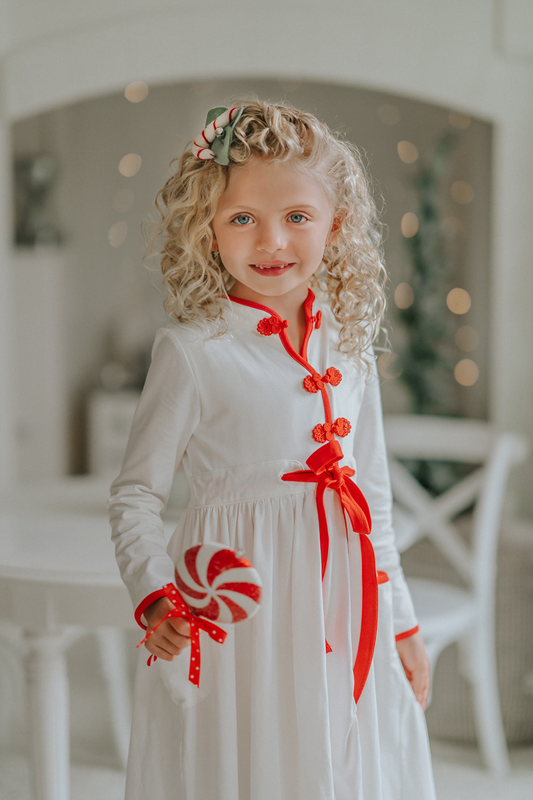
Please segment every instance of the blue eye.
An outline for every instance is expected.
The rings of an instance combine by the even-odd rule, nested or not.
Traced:
[[[290,221],[296,223],[301,223],[301,222],[306,220],[306,218],[303,214],[295,213],[296,214],[291,214],[289,218]]]
[[[248,225],[251,220],[250,216],[245,214],[241,214],[234,218],[233,222],[240,226]]]

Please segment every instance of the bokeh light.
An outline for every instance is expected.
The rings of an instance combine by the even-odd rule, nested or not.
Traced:
[[[148,96],[149,88],[147,84],[141,81],[133,81],[127,85],[124,94],[127,100],[133,103],[137,103],[142,101]]]
[[[377,360],[377,366],[379,374],[384,378],[389,379],[397,378],[401,374],[402,370],[397,366],[398,359],[398,355],[394,353],[382,353]]]
[[[400,121],[401,117],[399,109],[395,106],[391,104],[381,104],[377,109],[377,115],[381,122],[387,125],[391,126],[396,125]]]
[[[445,237],[452,238],[456,236],[457,234],[465,231],[465,227],[463,222],[459,219],[452,215],[444,217],[441,223],[441,228],[442,232]]]
[[[126,238],[128,230],[128,224],[124,221],[120,221],[113,224],[109,230],[108,235],[108,239],[111,246],[116,248],[122,245]]]
[[[142,160],[141,156],[135,153],[131,153],[124,156],[119,163],[119,172],[126,177],[132,177],[137,174],[141,166]]]
[[[417,215],[412,212],[408,212],[403,215],[401,222],[401,232],[405,238],[411,238],[418,232],[419,228],[419,221]]]
[[[402,162],[409,164],[413,163],[418,160],[419,156],[419,152],[417,147],[412,143],[408,141],[400,141],[397,145],[398,154]]]
[[[447,305],[450,311],[455,314],[460,315],[467,313],[471,306],[471,298],[468,292],[461,288],[456,287],[449,292],[446,299]]]
[[[396,288],[394,294],[394,299],[396,306],[400,309],[405,309],[410,307],[414,301],[414,292],[412,288],[409,284],[402,282]]]
[[[471,202],[474,198],[474,191],[472,186],[467,181],[455,181],[452,185],[450,191],[453,200],[459,204],[465,205]]]
[[[448,116],[449,122],[451,125],[459,129],[464,129],[470,126],[471,122],[471,118],[468,116],[454,111],[450,111]]]
[[[479,336],[476,330],[472,326],[464,325],[457,330],[455,336],[455,342],[457,347],[461,350],[467,352],[472,352],[478,347],[479,341]]]
[[[454,375],[457,382],[463,386],[471,386],[476,383],[479,377],[479,370],[475,362],[470,359],[463,359],[457,363],[454,370]]]
[[[130,189],[122,189],[113,196],[112,206],[114,210],[120,213],[125,213],[130,209],[134,201],[134,192]]]

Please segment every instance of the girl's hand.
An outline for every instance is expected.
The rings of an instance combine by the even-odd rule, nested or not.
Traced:
[[[430,685],[430,667],[421,635],[417,632],[411,636],[396,642],[396,646],[406,675],[412,687],[416,697],[425,711],[426,707]]]
[[[190,646],[190,625],[186,620],[175,617],[171,617],[163,622],[155,632],[145,643],[145,648],[154,655],[166,661],[172,661],[175,655],[179,655],[185,647]],[[147,632],[151,631],[174,607],[170,600],[166,597],[162,597],[150,605],[144,612],[144,616],[147,622]]]

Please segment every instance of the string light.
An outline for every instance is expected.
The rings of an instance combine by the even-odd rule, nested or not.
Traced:
[[[409,164],[413,163],[417,161],[419,157],[419,152],[417,147],[412,143],[408,141],[400,141],[397,145],[398,154],[402,162]]]
[[[384,378],[389,379],[398,378],[402,371],[402,370],[397,367],[398,355],[394,353],[382,353],[377,360],[377,366],[379,374]]]
[[[108,235],[108,239],[111,246],[115,248],[121,246],[125,240],[127,235],[128,229],[128,224],[124,221],[120,221],[113,224],[109,230]]]
[[[141,166],[142,160],[141,156],[135,153],[131,153],[124,156],[119,163],[119,172],[126,177],[132,177],[137,174]]]
[[[446,299],[447,305],[450,311],[455,314],[460,315],[467,313],[471,306],[471,298],[469,294],[466,290],[459,288],[453,288],[448,294]]]
[[[133,81],[127,85],[124,94],[125,98],[134,104],[142,101],[147,97],[149,90],[148,85],[141,81]]]
[[[400,309],[405,309],[410,307],[414,301],[414,292],[412,288],[409,284],[402,282],[396,288],[394,294],[394,299],[396,306]]]
[[[463,359],[457,363],[454,370],[454,377],[459,384],[463,386],[471,386],[475,384],[479,377],[479,370],[475,362],[470,359]]]
[[[449,122],[451,125],[459,129],[464,129],[470,126],[471,122],[471,118],[468,116],[454,111],[450,111],[448,116]]]
[[[479,337],[477,332],[472,326],[464,325],[458,329],[455,335],[455,342],[458,348],[466,352],[472,352],[478,347],[479,341]]]
[[[465,205],[471,202],[474,198],[474,191],[472,186],[467,181],[455,181],[452,185],[450,191],[453,200],[459,204]]]
[[[442,220],[441,227],[442,231],[444,235],[451,238],[461,232],[464,232],[465,227],[462,221],[456,217],[451,215],[446,217]]]
[[[412,212],[408,212],[403,215],[401,222],[401,232],[405,238],[411,238],[418,232],[419,228],[419,221],[417,215]]]
[[[134,192],[130,189],[122,189],[115,194],[112,202],[112,206],[114,210],[120,213],[124,213],[128,211],[131,207],[134,201]]]
[[[381,104],[377,109],[377,115],[381,122],[387,125],[391,126],[396,125],[400,121],[401,117],[400,113],[397,107],[391,104]]]

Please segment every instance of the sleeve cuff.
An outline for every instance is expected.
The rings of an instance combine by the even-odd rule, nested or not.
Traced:
[[[147,626],[142,622],[142,616],[147,608],[154,602],[160,598],[166,595],[163,588],[153,592],[143,599],[136,609],[134,614],[136,622],[139,626],[145,630]]]
[[[419,627],[418,625],[413,628],[404,632],[399,633],[395,637],[396,642],[400,641],[406,638],[408,638],[418,632],[419,632]]]

